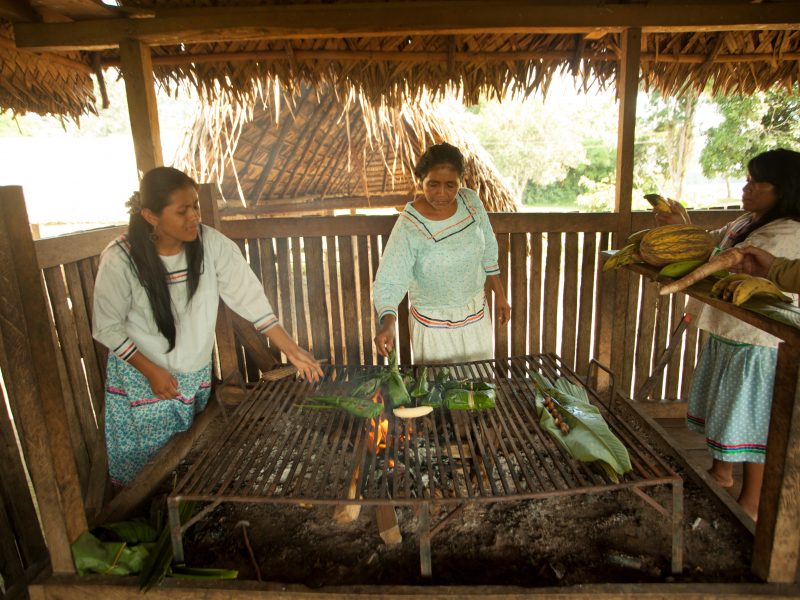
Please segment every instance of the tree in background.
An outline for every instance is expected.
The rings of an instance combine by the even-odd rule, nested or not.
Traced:
[[[720,176],[724,178],[728,187],[728,196],[731,197],[730,180],[744,177],[748,160],[759,153],[772,148],[783,147],[797,150],[800,145],[800,91],[796,84],[793,91],[771,89],[766,92],[757,92],[749,96],[715,96],[713,101],[723,118],[721,123],[706,132],[707,142],[701,153],[700,160],[704,175],[708,177]]]

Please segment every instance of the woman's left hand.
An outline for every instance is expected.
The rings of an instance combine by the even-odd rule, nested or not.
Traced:
[[[495,295],[495,312],[496,318],[500,325],[505,325],[510,321],[511,315],[511,306],[504,295]]]

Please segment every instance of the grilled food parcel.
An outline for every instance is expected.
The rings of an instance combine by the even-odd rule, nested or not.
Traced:
[[[546,376],[533,372],[533,381],[536,392],[536,406],[541,426],[553,436],[557,441],[574,459],[598,465],[612,482],[619,482],[619,477],[632,469],[628,452],[622,443],[609,429],[598,408],[590,403],[585,389],[564,378],[558,378],[553,384]]]
[[[390,363],[388,369],[382,369],[348,390],[346,386],[339,386],[330,393],[320,393],[309,396],[298,406],[309,409],[329,409],[340,408],[355,416],[375,419],[384,411],[384,405],[374,401],[375,394],[385,385],[385,406],[394,409],[399,417],[421,416],[431,411],[408,411],[404,409],[415,403],[414,407],[445,407],[451,410],[462,410],[495,408],[496,389],[494,384],[476,380],[454,378],[447,367],[440,367],[432,383],[428,378],[429,367],[422,367],[419,376],[416,380],[408,374],[401,374],[394,349],[390,354]]]

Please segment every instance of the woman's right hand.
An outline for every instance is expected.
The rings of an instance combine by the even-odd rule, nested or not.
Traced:
[[[176,378],[167,370],[153,364],[153,367],[146,375],[152,390],[158,398],[164,400],[176,398],[179,394],[178,383]]]
[[[743,253],[743,259],[740,264],[728,269],[730,272],[739,273],[744,273],[759,277],[767,277],[775,258],[772,254],[760,248],[753,246],[745,246],[743,247],[736,247]]]
[[[688,224],[691,222],[688,214],[685,208],[677,201],[670,199],[666,199],[666,200],[670,207],[671,211],[670,213],[659,212],[654,210],[655,219],[657,226],[660,226],[672,224]]]
[[[376,335],[374,341],[378,354],[387,358],[394,346],[394,334],[396,318],[392,315],[385,315],[381,322],[381,326]]]

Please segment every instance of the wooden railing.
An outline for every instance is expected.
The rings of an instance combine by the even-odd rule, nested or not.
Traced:
[[[84,513],[95,514],[109,498],[103,435],[105,349],[91,337],[91,307],[99,253],[126,228],[116,227],[34,241],[30,237],[21,189],[1,188],[0,195],[4,221],[0,238],[1,311],[0,368],[8,390],[8,401],[37,493],[47,504],[42,516],[56,570],[68,569],[71,561],[63,541],[85,526]],[[509,326],[495,326],[496,356],[554,351],[583,375],[591,357],[609,362],[612,353],[624,353],[623,372],[617,374],[623,390],[634,392],[650,372],[683,309],[683,297],[659,298],[654,284],[633,277],[626,302],[628,319],[613,323],[615,273],[602,273],[600,252],[610,247],[618,216],[614,214],[491,214],[500,250],[501,274],[514,312]],[[376,326],[372,300],[372,285],[382,252],[395,221],[395,216],[343,216],[227,221],[216,224],[241,247],[287,331],[319,358],[340,364],[375,364],[378,360],[372,344]],[[697,353],[697,335],[690,329],[653,395],[654,399],[685,397]],[[8,499],[6,482],[16,490],[23,477],[22,453],[15,454],[7,429],[1,422],[7,456],[2,457],[3,500]],[[398,345],[403,363],[412,359],[407,326],[408,308],[405,301],[400,308]],[[0,537],[13,540],[19,533],[8,525],[24,504],[0,505]],[[732,212],[693,213],[693,221],[706,226],[720,225],[732,218]],[[234,351],[251,379],[258,377],[241,346]],[[650,214],[634,214],[634,230],[652,225]],[[80,498],[64,492],[73,488],[69,473],[75,471]],[[24,338],[49,339],[50,348]],[[33,557],[41,543],[30,537]],[[42,333],[30,332],[42,324],[50,328]],[[610,344],[614,332],[625,344]],[[52,439],[59,428],[69,433]]]

